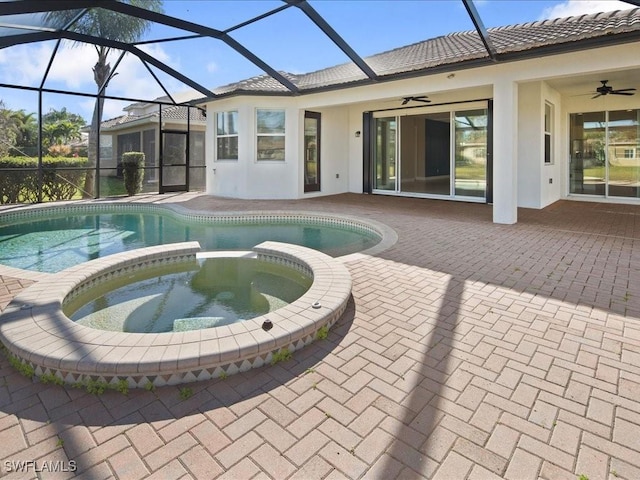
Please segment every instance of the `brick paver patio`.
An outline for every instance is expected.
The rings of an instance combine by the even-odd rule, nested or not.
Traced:
[[[203,478],[298,478],[571,479],[640,478],[640,206],[561,201],[541,211],[520,210],[518,225],[491,224],[491,207],[486,205],[360,195],[343,195],[299,201],[248,202],[191,195],[136,197],[151,202],[173,201],[194,209],[229,210],[292,209],[343,213],[384,222],[398,232],[398,244],[375,257],[355,257],[346,264],[354,280],[353,302],[326,339],[295,353],[287,362],[214,381],[192,384],[193,396],[182,400],[177,387],[95,395],[76,389],[35,383],[18,374],[3,356],[0,360],[0,474],[12,478],[162,479]],[[75,462],[78,472],[7,472],[19,462],[31,460],[38,469]],[[1,275],[0,308],[31,282]]]

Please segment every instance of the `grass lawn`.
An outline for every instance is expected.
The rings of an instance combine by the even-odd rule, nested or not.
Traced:
[[[640,167],[630,166],[609,166],[609,181],[618,182],[632,182],[640,180]],[[603,179],[605,178],[605,169],[604,165],[599,167],[584,168],[584,177],[587,177]]]
[[[108,176],[100,176],[100,197],[111,196],[119,196],[127,194],[124,184],[124,180],[120,178]]]
[[[483,164],[472,164],[468,165],[456,165],[455,169],[455,173],[456,179],[463,180],[482,180],[486,179],[486,166]]]

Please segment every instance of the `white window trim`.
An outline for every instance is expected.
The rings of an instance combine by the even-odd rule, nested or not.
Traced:
[[[215,112],[214,123],[214,129],[215,141],[214,143],[215,149],[214,153],[216,162],[237,162],[239,158],[218,158],[218,138],[237,138],[239,143],[239,133],[231,134],[218,134],[218,114],[225,114],[234,113],[238,114],[238,110],[229,110],[227,111],[223,111]],[[237,131],[237,125],[236,127],[236,133]]]
[[[265,164],[266,163],[282,164],[286,162],[286,123],[287,117],[285,108],[277,108],[261,107],[255,109],[255,113],[254,117],[255,123],[254,149],[255,157],[255,163]],[[284,124],[285,131],[282,133],[258,133],[258,111],[276,111],[283,112],[285,117],[284,120],[285,126]],[[261,137],[282,137],[284,142],[284,155],[282,159],[259,159],[258,154],[258,139]]]

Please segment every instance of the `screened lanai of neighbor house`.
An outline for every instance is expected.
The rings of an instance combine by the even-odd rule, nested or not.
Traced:
[[[295,199],[350,192],[371,195],[405,196],[492,204],[494,223],[516,223],[518,207],[543,208],[558,200],[640,203],[640,8],[635,8],[487,28],[472,0],[462,0],[456,13],[468,17],[469,29],[422,40],[379,53],[362,56],[320,12],[314,1],[263,2],[262,10],[222,29],[211,19],[179,18],[119,1],[24,1],[0,3],[0,52],[35,42],[54,46],[38,83],[0,84],[0,98],[15,91],[31,93],[33,110],[41,118],[43,99],[70,94],[96,103],[97,111],[89,127],[88,162],[75,168],[99,179],[90,196],[114,195],[113,180],[119,178],[122,153],[129,151],[145,152],[145,192],[200,190],[212,195],[242,199]],[[239,40],[242,31],[284,15],[308,24],[328,48],[338,51],[344,61],[308,73],[290,72],[269,53],[256,54]],[[116,52],[107,80],[96,91],[64,92],[46,86],[60,46],[68,42],[89,44]],[[181,71],[149,53],[149,46],[192,41],[195,50],[223,47],[249,64],[255,73],[220,87],[203,63]],[[163,34],[129,43],[88,31],[83,20],[104,10],[162,27]],[[109,95],[110,88],[125,77],[123,67],[129,58],[143,65],[150,84],[161,86],[161,94],[142,99]],[[39,149],[35,166],[24,169],[24,175],[45,171],[43,148]],[[40,190],[31,201],[45,201]],[[178,85],[190,91],[176,93]]]

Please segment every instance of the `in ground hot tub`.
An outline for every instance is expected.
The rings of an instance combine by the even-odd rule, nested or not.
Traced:
[[[73,384],[90,380],[116,385],[124,381],[131,387],[144,387],[183,383],[220,377],[267,364],[285,351],[292,352],[314,341],[319,331],[326,332],[343,313],[351,294],[351,280],[348,270],[341,262],[320,252],[301,246],[266,241],[252,249],[257,259],[292,268],[313,279],[309,288],[298,299],[273,311],[242,321],[210,328],[159,333],[132,333],[96,329],[78,324],[64,315],[63,306],[96,287],[131,276],[144,269],[194,262],[200,246],[195,241],[146,248],[122,253],[91,261],[48,276],[19,293],[0,316],[0,339],[13,357],[34,370],[36,376],[53,376],[66,383]]]
[[[176,332],[218,327],[243,321],[273,312],[292,303],[307,292],[314,280],[311,275],[293,267],[258,258],[256,253],[219,252],[212,256],[141,269],[128,275],[113,279],[95,286],[63,304],[63,312],[72,320],[81,325],[104,330],[137,333]]]

